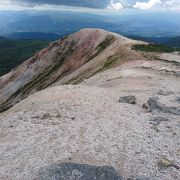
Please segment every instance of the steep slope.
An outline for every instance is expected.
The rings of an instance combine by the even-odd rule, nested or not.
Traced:
[[[180,168],[179,148],[180,138],[180,120],[178,115],[166,112],[169,107],[174,107],[180,110],[179,102],[180,96],[180,78],[162,69],[167,69],[174,71],[178,69],[175,65],[165,62],[154,60],[149,61],[145,60],[138,60],[136,61],[131,61],[117,67],[98,73],[90,78],[85,80],[78,85],[62,85],[48,88],[32,95],[22,101],[9,110],[0,115],[0,141],[1,147],[0,152],[1,156],[0,161],[0,179],[16,180],[23,179],[30,179],[45,180],[39,176],[46,173],[47,179],[52,179],[47,176],[55,177],[60,176],[61,172],[60,167],[62,163],[75,163],[86,164],[96,166],[113,166],[121,177],[125,180],[129,178],[133,180],[141,179],[156,180],[176,180],[180,179],[179,166]],[[143,108],[143,104],[151,97],[157,99],[159,103],[154,105],[157,109],[151,112]],[[118,102],[119,98],[128,95],[134,95],[137,99],[137,103],[133,105],[131,104]],[[53,167],[57,167],[57,171],[53,171]],[[160,111],[163,107],[166,111]],[[81,174],[78,170],[76,175]]]
[[[134,59],[141,57],[141,54],[131,52],[131,44],[137,42],[113,33],[102,30],[96,29],[84,29],[67,37],[61,40],[52,43],[45,49],[41,51],[18,67],[14,70],[0,78],[0,111],[2,112],[21,100],[27,97],[28,95],[43,89],[49,86],[58,81],[60,81],[60,84],[73,83],[79,82],[84,78],[86,78],[92,75],[98,71],[111,65],[118,59],[119,63],[125,62],[128,60]],[[84,69],[72,76],[68,76],[83,66],[83,65],[87,65]],[[64,79],[61,81],[59,80]]]

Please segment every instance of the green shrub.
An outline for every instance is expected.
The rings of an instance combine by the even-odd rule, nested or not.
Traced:
[[[113,35],[109,35],[104,39],[105,40],[101,42],[96,49],[100,52],[101,52],[114,42],[115,38]]]
[[[132,49],[135,50],[139,51],[152,52],[158,52],[165,53],[169,53],[177,51],[180,51],[180,48],[175,48],[162,45],[158,44],[147,44],[149,45],[143,44],[136,44],[132,46]]]

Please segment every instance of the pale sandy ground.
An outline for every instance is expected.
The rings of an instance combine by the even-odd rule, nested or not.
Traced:
[[[77,85],[58,86],[52,87],[37,93],[24,100],[6,112],[0,115],[0,179],[5,180],[29,180],[38,178],[38,173],[40,169],[53,164],[64,162],[83,163],[93,165],[108,165],[113,166],[124,179],[131,178],[135,179],[141,176],[145,176],[160,180],[176,180],[180,179],[180,171],[173,167],[162,167],[158,166],[158,161],[163,156],[170,160],[174,161],[175,165],[180,166],[180,117],[176,115],[159,113],[148,113],[141,107],[151,96],[158,96],[161,102],[168,106],[174,106],[179,107],[180,105],[176,100],[180,95],[180,78],[166,71],[162,71],[162,68],[168,68],[175,72],[179,70],[177,66],[168,63],[155,61],[137,61],[129,62],[121,66],[99,73]],[[118,102],[119,97],[126,95],[135,95],[137,98],[137,105],[132,105]],[[170,120],[166,122],[161,122],[159,126],[153,126],[150,120],[157,116],[167,117]],[[172,91],[175,93],[167,96],[161,96],[156,93],[161,89],[164,91]]]
[[[161,59],[169,60],[170,61],[174,61],[180,63],[180,54],[177,52],[173,52],[175,53],[164,53],[159,56]]]

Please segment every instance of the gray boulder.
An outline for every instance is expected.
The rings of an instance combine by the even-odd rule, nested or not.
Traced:
[[[151,123],[152,124],[156,126],[160,125],[161,122],[165,122],[169,121],[169,119],[165,117],[159,116],[157,116],[152,119],[150,119]]]
[[[167,96],[175,93],[171,91],[167,91],[159,90],[160,91],[156,94],[163,96]]]
[[[177,97],[176,102],[180,104],[180,97]]]
[[[62,163],[64,164],[55,164],[51,166],[40,170],[39,177],[38,179],[43,180],[122,180],[122,177],[120,177],[114,168],[110,166],[102,166],[102,167],[86,165],[82,164],[66,163]]]
[[[133,96],[129,95],[131,96],[127,96],[121,97],[119,98],[119,102],[124,103],[132,104],[136,104],[137,102],[137,100],[135,96]]]
[[[178,115],[180,115],[180,108],[176,107],[168,107],[163,104],[159,102],[158,102],[157,98],[152,98],[154,97],[150,98],[149,99],[146,104],[146,107],[144,103],[143,107],[145,107],[143,108],[148,107],[149,111],[152,112],[157,112],[168,113]]]

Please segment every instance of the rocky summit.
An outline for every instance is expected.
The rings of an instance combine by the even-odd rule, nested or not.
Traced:
[[[144,42],[132,40],[114,33],[98,29],[83,29],[78,32],[52,43],[45,49],[41,51],[7,74],[0,78],[0,179],[7,180],[52,180],[56,179],[61,180],[121,180],[176,180],[180,179],[180,113],[180,79],[178,75],[180,71],[180,55],[172,53],[148,52],[133,49],[132,46],[136,44],[149,44]]]

